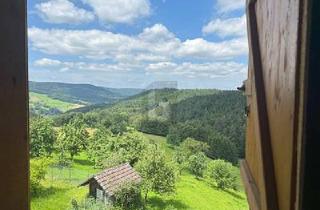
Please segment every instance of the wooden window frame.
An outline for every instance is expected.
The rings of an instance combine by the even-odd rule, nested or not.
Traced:
[[[26,210],[30,209],[29,194],[29,148],[28,135],[28,85],[27,56],[27,19],[26,0],[0,0],[0,25],[1,29],[0,38],[0,127],[0,163],[1,167],[0,178],[2,182],[0,189],[1,209],[14,210]]]

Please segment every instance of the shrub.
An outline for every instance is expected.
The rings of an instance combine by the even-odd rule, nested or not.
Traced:
[[[115,193],[115,206],[117,206],[121,208],[122,209],[136,209],[140,207],[141,207],[142,202],[141,199],[141,194],[140,185],[136,183],[130,182],[128,182],[121,185],[120,189],[118,189]]]
[[[73,199],[72,198],[70,210],[116,210],[116,208],[114,208],[110,205],[107,205],[101,201],[95,199],[90,197],[81,202],[77,202],[77,200]]]
[[[204,172],[207,167],[206,156],[203,152],[199,152],[199,153],[190,156],[188,162],[189,160],[189,170],[197,177],[202,177]]]
[[[236,190],[237,186],[237,175],[236,175],[234,166],[232,166],[232,164],[223,160],[214,160],[209,166],[208,172],[210,177],[214,180],[216,184],[219,189],[232,189]]]
[[[43,159],[31,159],[30,162],[30,181],[31,193],[33,196],[37,196],[41,187],[41,181],[45,179],[45,176],[47,172],[47,169],[50,163],[49,159],[45,158],[41,158]]]

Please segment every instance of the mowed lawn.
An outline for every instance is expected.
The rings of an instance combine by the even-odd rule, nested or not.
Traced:
[[[176,193],[172,195],[162,195],[150,194],[147,205],[147,209],[153,210],[174,209],[214,210],[249,210],[244,192],[226,191],[219,190],[205,179],[197,179],[187,172],[184,172],[179,178],[177,184]],[[45,188],[40,197],[32,198],[31,203],[31,210],[64,210],[70,208],[72,199],[76,199],[78,202],[83,200],[86,196],[88,192],[88,187],[78,187],[78,185],[92,175],[98,172],[99,170],[93,169],[92,164],[87,158],[85,154],[80,155],[75,157],[74,163],[70,169],[61,169],[53,167],[49,169],[46,179],[43,183]],[[172,155],[173,149],[167,145],[164,137],[145,134],[145,137],[151,141],[159,143],[160,147],[164,148],[169,157]]]

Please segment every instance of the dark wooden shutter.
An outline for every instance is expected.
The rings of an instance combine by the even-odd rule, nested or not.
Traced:
[[[306,44],[302,41],[306,33],[302,25],[306,18],[304,6],[307,1],[299,0],[248,0],[247,5],[247,17],[249,44],[250,48],[248,79],[245,83],[246,90],[248,112],[246,142],[246,159],[241,161],[241,171],[251,210],[287,210],[296,208],[296,196],[298,173],[298,154],[299,124],[303,116],[299,113],[301,109],[300,103],[303,97],[301,89],[301,71]]]

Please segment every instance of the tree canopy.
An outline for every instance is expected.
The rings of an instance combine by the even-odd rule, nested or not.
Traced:
[[[31,120],[30,127],[30,153],[31,157],[49,156],[53,151],[55,139],[56,139],[56,133],[54,129],[53,128],[52,121],[51,121],[47,118],[40,117],[36,117]]]
[[[145,195],[145,200],[146,200],[149,192],[152,191],[160,194],[167,193],[171,193],[175,191],[176,175],[176,170],[173,163],[167,160],[166,159],[165,155],[162,151],[157,149],[156,145],[151,145],[138,163],[137,168],[141,175],[143,179],[143,185],[142,185]]]

